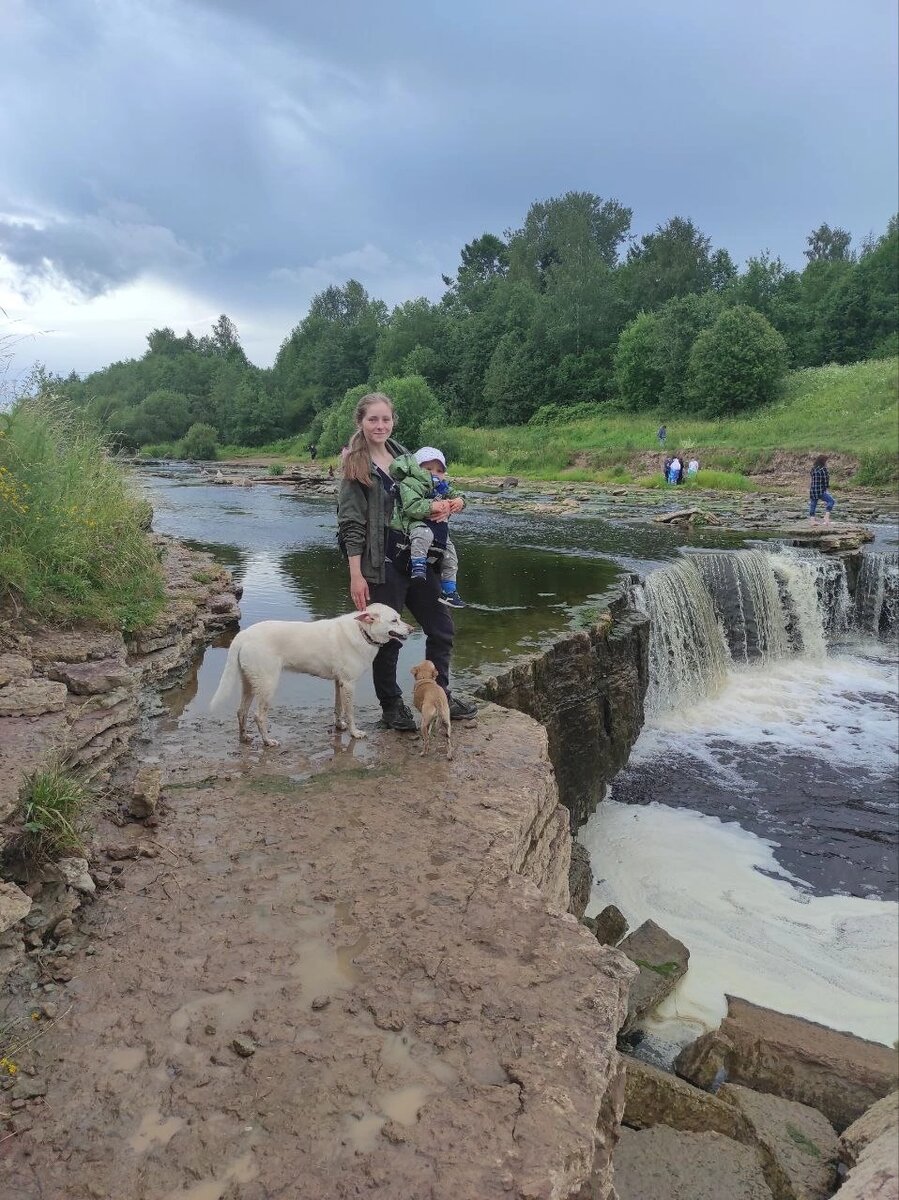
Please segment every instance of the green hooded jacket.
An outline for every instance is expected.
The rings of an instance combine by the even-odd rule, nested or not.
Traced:
[[[399,485],[399,501],[394,507],[392,519],[390,523],[392,528],[408,533],[412,524],[426,520],[430,516],[431,506],[434,499],[431,474],[418,465],[413,454],[405,453],[394,459],[389,472]],[[447,491],[441,499],[465,498],[462,494],[450,485]]]
[[[385,577],[386,528],[392,523],[394,505],[392,498],[387,495],[373,463],[371,469],[371,486],[367,487],[356,481],[343,478],[340,483],[338,495],[338,541],[346,556],[361,556],[360,568],[365,579],[371,584],[384,583]],[[408,455],[406,448],[389,438],[386,447],[395,457]]]

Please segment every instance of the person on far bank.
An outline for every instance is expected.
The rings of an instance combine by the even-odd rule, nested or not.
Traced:
[[[835,500],[829,491],[830,484],[829,477],[829,472],[826,465],[828,460],[826,455],[819,455],[814,461],[811,473],[810,490],[809,519],[814,522],[817,518],[816,513],[819,501],[823,500],[827,508],[823,519],[825,523],[830,523],[832,511],[835,505]]]
[[[667,430],[664,424],[659,427],[657,434],[658,440],[661,448],[664,448],[665,443],[667,436]]]
[[[668,484],[677,484],[681,481],[682,464],[679,456],[676,454],[669,465],[668,472]]]
[[[399,487],[389,472],[394,459],[409,452],[391,437],[395,421],[392,401],[384,393],[370,393],[360,399],[355,411],[355,430],[343,459],[338,499],[338,540],[348,560],[351,598],[359,612],[372,602],[385,603],[400,612],[407,607],[426,635],[425,657],[437,667],[437,681],[448,694],[451,719],[475,717],[477,706],[451,694],[449,683],[450,663],[455,632],[450,608],[440,602],[440,582],[435,571],[428,571],[424,580],[413,582],[407,572],[395,563],[406,540],[401,531],[390,527]],[[400,643],[392,640],[378,651],[373,664],[373,679],[385,727],[400,731],[416,731],[416,724],[396,680]],[[430,505],[430,520],[446,520],[454,509],[452,500],[435,498]]]
[[[697,475],[700,469],[699,461],[694,457],[688,462],[687,469],[687,477],[691,478]]]

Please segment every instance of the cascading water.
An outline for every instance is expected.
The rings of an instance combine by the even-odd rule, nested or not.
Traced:
[[[650,650],[650,682],[646,700],[647,711],[654,712],[666,707],[689,702],[699,694],[710,694],[725,681],[730,664],[728,645],[716,614],[714,605],[701,573],[692,558],[684,558],[661,570],[650,574],[643,585],[635,591],[635,604],[648,613],[651,623]]]
[[[855,613],[857,624],[861,630],[883,638],[894,638],[899,632],[899,555],[895,552],[890,553],[876,552],[863,554],[855,594]]]
[[[720,1022],[727,993],[889,1044],[895,1037],[897,982],[896,762],[898,752],[894,649],[845,635],[855,629],[881,637],[896,629],[899,601],[899,566],[896,555],[866,554],[861,563],[852,600],[844,559],[770,543],[763,548],[737,551],[692,551],[648,576],[635,599],[651,616],[650,673],[646,723],[626,766],[582,832],[597,877],[588,913],[616,903],[633,925],[651,916],[691,948],[690,970],[669,1001],[649,1020],[642,1056],[668,1066],[678,1046]]]
[[[713,694],[722,686],[733,666],[776,661],[797,653],[820,660],[826,656],[828,640],[847,630],[851,606],[843,562],[814,552],[779,547],[775,550],[695,552],[648,576],[635,600],[651,617],[649,713],[658,713]]]

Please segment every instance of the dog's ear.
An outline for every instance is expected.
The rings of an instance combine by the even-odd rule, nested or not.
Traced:
[[[374,623],[376,619],[374,615],[366,610],[357,614],[355,618],[357,621],[368,624]]]

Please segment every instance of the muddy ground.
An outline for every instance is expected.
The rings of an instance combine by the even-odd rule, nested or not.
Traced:
[[[618,1063],[613,1048],[622,985],[582,926],[549,913],[540,891],[509,868],[557,814],[543,731],[526,717],[491,707],[457,732],[457,759],[450,765],[437,753],[422,765],[417,736],[374,732],[364,743],[332,738],[323,715],[275,713],[282,750],[238,749],[230,731],[204,720],[143,748],[160,756],[166,786],[157,828],[101,822],[94,865],[110,873],[110,885],[84,904],[61,945],[36,948],[5,998],[3,1018],[36,1039],[17,1053],[17,1082],[0,1094],[3,1195],[11,1200],[249,1200],[365,1196],[478,1198],[543,1195],[548,1166],[557,1159],[587,1174],[599,1099]]]

